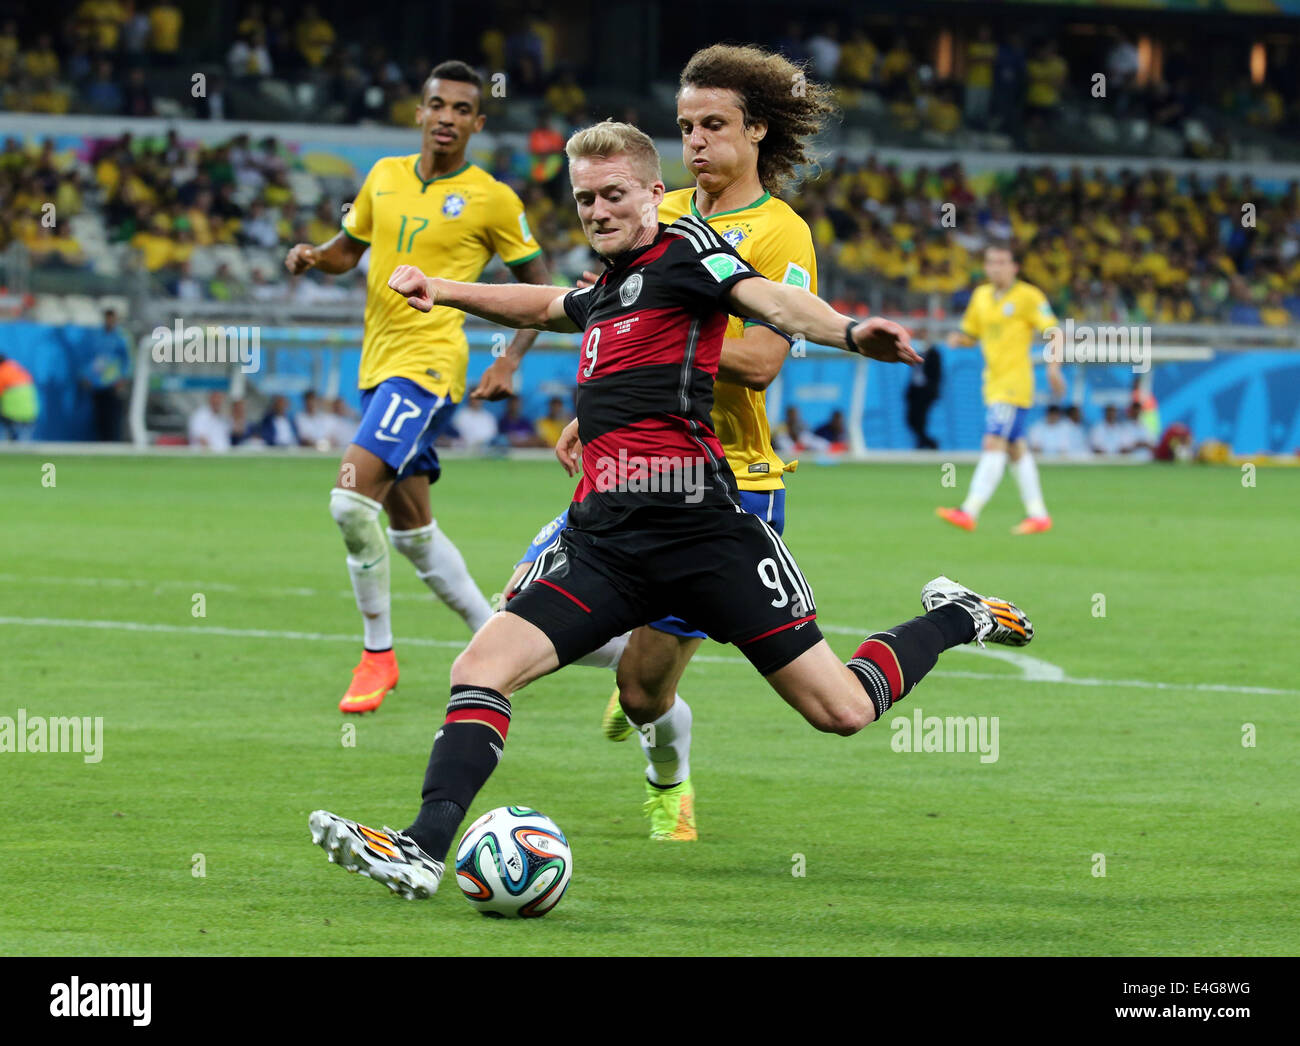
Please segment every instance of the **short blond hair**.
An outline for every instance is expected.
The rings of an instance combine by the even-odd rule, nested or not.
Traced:
[[[604,159],[625,154],[642,177],[643,184],[647,186],[663,180],[659,155],[652,139],[637,127],[610,119],[575,132],[567,141],[565,150],[570,162],[583,158],[597,158]]]

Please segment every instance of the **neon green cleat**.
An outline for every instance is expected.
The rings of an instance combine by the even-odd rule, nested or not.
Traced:
[[[623,711],[619,702],[619,691],[616,687],[605,710],[602,722],[602,728],[605,736],[609,741],[620,742],[627,739],[634,732],[634,728]]]
[[[694,810],[695,792],[689,777],[679,784],[663,790],[646,781],[647,798],[642,808],[651,820],[651,839],[659,841],[694,841],[698,839]]]

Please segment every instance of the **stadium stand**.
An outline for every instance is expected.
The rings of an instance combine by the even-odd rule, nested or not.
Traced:
[[[1170,17],[1130,30],[1112,18],[1105,33],[1082,33],[1089,15],[984,18],[979,12],[944,19],[849,17],[813,6],[766,43],[807,64],[808,75],[834,83],[844,117],[790,202],[814,230],[822,293],[843,310],[909,317],[923,336],[941,338],[979,279],[982,246],[1010,240],[1020,251],[1023,277],[1043,288],[1059,315],[1083,322],[1152,326],[1167,352],[1293,345],[1300,298],[1300,193],[1291,168],[1259,159],[1291,156],[1294,30],[1272,32],[1262,57],[1234,21],[1235,38],[1193,79],[1188,72],[1192,23]],[[340,5],[249,5],[213,13],[187,3],[55,2],[65,18],[57,35],[25,15],[0,24],[0,202],[0,307],[5,317],[53,327],[95,327],[104,308],[113,306],[136,339],[156,320],[206,309],[279,332],[332,308],[342,330],[357,322],[365,275],[287,277],[281,265],[285,244],[328,240],[374,158],[416,148],[410,127],[430,48],[394,41],[367,22],[343,32]],[[591,43],[599,25],[582,32],[535,4],[503,3],[466,14],[457,31],[487,76],[509,86],[485,97],[490,130],[476,139],[475,161],[518,191],[559,281],[571,282],[594,262],[570,205],[561,146],[574,127],[611,114],[672,134],[672,45],[632,55],[615,76]],[[675,138],[660,138],[669,184],[684,184]],[[183,402],[150,412],[173,429],[188,410]],[[1082,73],[1097,68],[1108,104],[1098,107]],[[890,424],[866,443],[908,443]],[[540,416],[555,385],[522,406]],[[830,415],[830,403],[804,412],[813,427]],[[837,404],[856,422],[866,402]],[[1287,439],[1270,423],[1270,446]],[[506,278],[498,265],[484,279]]]

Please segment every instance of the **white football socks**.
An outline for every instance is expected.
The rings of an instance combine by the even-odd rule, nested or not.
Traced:
[[[491,607],[470,575],[460,550],[440,530],[435,521],[424,527],[407,531],[388,530],[394,547],[412,562],[418,575],[439,599],[460,615],[472,632],[476,632],[492,615]]]
[[[961,506],[962,510],[973,518],[977,518],[982,509],[992,496],[1001,480],[1006,466],[1008,457],[1007,452],[1003,451],[984,451],[979,458],[972,480],[968,496]]]
[[[647,777],[654,785],[671,786],[686,780],[690,773],[689,758],[691,735],[692,713],[686,702],[678,694],[669,710],[653,722],[637,726],[643,751],[648,762]]]
[[[613,638],[596,650],[578,658],[572,663],[590,667],[616,669],[628,642],[631,632]]]
[[[382,508],[379,502],[353,491],[334,487],[330,497],[330,510],[342,533],[348,553],[347,564],[357,605],[364,622],[364,646],[370,650],[383,650],[394,646],[391,624],[390,573],[388,545],[377,519]]]
[[[1038,471],[1032,455],[1029,450],[1025,449],[1013,467],[1027,516],[1036,518],[1047,517],[1048,514],[1042,494]]]

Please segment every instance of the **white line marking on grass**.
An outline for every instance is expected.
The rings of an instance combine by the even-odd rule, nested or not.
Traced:
[[[0,573],[0,583],[14,583],[36,585],[69,585],[81,587],[134,588],[155,590],[166,588],[197,592],[215,592],[238,593],[246,591],[255,593],[260,597],[295,597],[316,598],[325,596],[354,599],[352,590],[321,590],[304,587],[262,587],[248,588],[223,582],[184,581],[172,580],[159,581],[127,578],[62,577],[37,577]],[[418,593],[392,592],[392,600],[438,602],[431,592]]]
[[[116,630],[133,632],[196,635],[316,642],[339,642],[358,643],[358,634],[331,634],[308,632],[228,628],[217,626],[184,626],[124,621],[72,619],[0,617],[0,625],[55,628],[76,628],[96,630]],[[403,645],[456,649],[463,649],[469,641],[440,640],[418,637],[402,639]]]
[[[181,626],[139,622],[81,619],[0,617],[0,624],[19,627],[112,630],[145,633],[156,633],[315,642],[358,643],[358,635],[228,628],[217,626]],[[1278,688],[1199,683],[1177,683],[1142,680],[1113,680],[1083,677],[1033,678],[1027,674],[985,673],[936,669],[930,676],[987,680],[1003,683],[1046,683],[1098,687],[1134,688],[1158,690],[1183,690],[1277,696],[1300,696],[1300,690]],[[408,637],[401,640],[404,645],[461,650],[468,641]],[[713,664],[748,664],[745,658],[705,655],[692,660]],[[860,630],[847,630],[857,634]]]
[[[182,581],[170,580],[160,581],[120,578],[70,577],[28,577],[0,572],[0,582],[40,585],[67,585],[97,587],[153,589],[170,588],[196,592],[220,592],[237,593],[244,590],[241,586],[220,582]],[[1000,660],[1019,668],[1023,679],[1031,681],[1060,682],[1067,678],[1063,668],[1027,654],[1001,648],[989,649],[973,646],[954,648],[962,652]],[[351,590],[324,591],[303,587],[256,587],[253,591],[264,597],[300,597],[313,598],[328,596],[352,600],[354,596]],[[855,627],[820,624],[823,633],[864,637],[871,632]],[[394,593],[390,596],[393,600],[437,602],[431,593]],[[738,658],[720,658],[703,655],[693,659],[707,663],[734,663]]]

